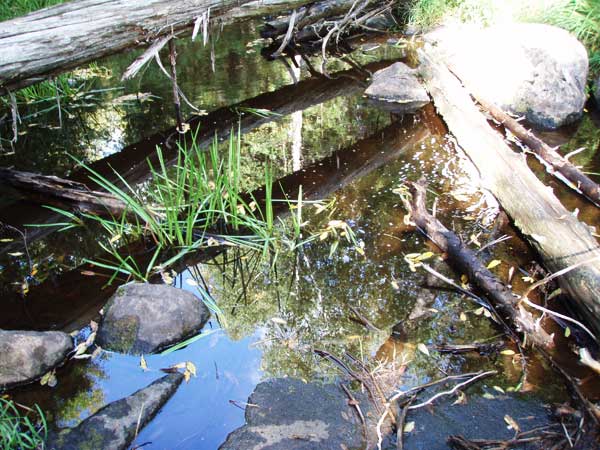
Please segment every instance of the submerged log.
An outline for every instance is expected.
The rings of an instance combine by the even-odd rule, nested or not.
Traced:
[[[600,248],[589,227],[580,221],[564,207],[548,187],[541,183],[527,165],[523,157],[513,152],[500,135],[487,122],[457,78],[439,61],[443,60],[432,47],[428,46],[418,51],[420,72],[437,109],[462,148],[479,171],[483,186],[493,194],[521,232],[538,252],[546,268],[553,273],[568,268],[576,264],[581,264],[558,278],[561,289],[571,297],[573,309],[589,324],[596,334],[600,334]]]
[[[567,185],[583,195],[589,200],[600,207],[600,186],[584,174],[578,167],[571,163],[543,141],[496,105],[486,100],[476,93],[472,93],[475,99],[485,111],[504,126],[524,144],[532,150],[544,164],[560,174]]]
[[[102,216],[121,216],[125,211],[126,207],[123,202],[107,192],[96,191],[90,190],[85,184],[52,176],[47,176],[29,172],[18,171],[4,168],[0,168],[0,184],[4,184],[14,188],[29,201]]]
[[[403,199],[404,205],[409,211],[411,220],[416,224],[418,229],[447,255],[450,263],[462,274],[466,274],[469,280],[483,292],[503,318],[508,320],[512,327],[525,333],[528,341],[540,347],[549,348],[553,346],[552,336],[545,332],[536,322],[535,318],[518,303],[518,299],[507,286],[492,273],[478,257],[476,252],[464,245],[459,237],[428,212],[426,206],[426,187],[424,181],[409,184],[410,192],[412,197],[410,201]]]
[[[0,23],[0,46],[3,50],[0,65],[0,95],[29,85],[60,72],[136,45],[151,43],[156,38],[193,25],[197,18],[209,13],[212,18],[228,14],[225,18],[230,19],[263,15],[273,10],[296,7],[309,2],[305,0],[265,0],[246,2],[231,0],[75,0]]]

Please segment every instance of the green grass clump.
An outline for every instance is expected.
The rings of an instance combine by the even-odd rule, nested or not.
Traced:
[[[4,450],[32,450],[42,447],[46,438],[47,426],[43,413],[36,405],[34,410],[31,410],[32,416],[38,416],[32,419],[26,414],[22,414],[14,402],[8,399],[0,397],[0,448]]]
[[[3,0],[0,4],[0,21],[3,21],[18,17],[37,10],[63,3],[66,0]]]

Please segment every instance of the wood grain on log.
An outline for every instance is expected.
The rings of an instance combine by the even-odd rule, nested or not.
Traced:
[[[264,0],[248,2],[232,0],[75,0],[60,5],[34,12],[25,16],[0,23],[0,46],[2,53],[0,64],[0,95],[34,83],[50,76],[135,45],[147,45],[158,37],[193,25],[196,19],[210,9],[211,17],[216,18],[225,15],[224,19],[230,20],[262,15],[275,9],[291,8],[307,3],[307,0]]]
[[[573,309],[589,324],[596,334],[600,334],[600,248],[589,227],[581,222],[562,205],[550,188],[541,183],[527,165],[523,156],[512,151],[504,141],[501,135],[491,128],[459,81],[444,64],[440,63],[444,59],[430,45],[418,51],[419,70],[438,111],[442,116],[461,147],[479,171],[483,186],[493,194],[521,232],[535,248],[549,271],[556,272],[578,263],[585,263],[558,278],[560,286],[573,300]]]

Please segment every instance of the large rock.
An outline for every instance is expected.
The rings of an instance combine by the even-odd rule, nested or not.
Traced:
[[[524,116],[532,125],[546,129],[554,129],[576,121],[581,117],[586,98],[585,93],[588,71],[588,56],[585,48],[578,40],[563,29],[541,24],[510,24],[481,29],[466,26],[442,28],[427,35],[426,40],[436,45],[443,52],[453,71],[483,96],[511,113]]]
[[[98,331],[96,342],[105,349],[124,353],[137,354],[153,353],[165,348],[199,332],[211,315],[208,308],[197,298],[192,293],[166,285],[160,285],[137,283],[130,283],[119,288],[106,305],[103,319]]]
[[[141,430],[157,413],[176,391],[184,378],[181,373],[172,373],[157,380],[148,386],[123,399],[110,403],[75,427],[63,431],[51,437],[46,447],[50,450],[90,450],[107,449],[116,450],[127,449],[135,437],[137,431]]]
[[[514,430],[508,429],[504,416],[508,415],[517,422],[522,432],[550,424],[549,412],[538,400],[519,398],[507,395],[499,396],[493,399],[487,399],[477,395],[467,395],[467,402],[463,404],[454,404],[455,398],[449,397],[437,402],[433,408],[421,408],[408,413],[406,421],[415,423],[414,431],[404,435],[404,449],[409,450],[448,450],[452,448],[447,443],[447,438],[451,435],[461,435],[469,439],[509,440],[514,437]]]
[[[415,75],[415,71],[401,62],[397,62],[386,68],[379,70],[373,75],[371,83],[365,92],[366,96],[377,106],[395,113],[410,113],[416,111],[430,102],[429,96]]]
[[[284,378],[260,383],[248,400],[249,405],[246,409],[246,425],[232,432],[219,450],[257,450],[261,449],[278,450],[303,450],[362,449],[365,445],[363,428],[355,410],[348,403],[348,397],[337,385],[321,385],[314,383],[305,383],[300,380]]]
[[[34,381],[63,362],[67,356],[73,349],[73,340],[68,334],[57,331],[36,332],[32,331],[10,331],[0,330],[0,390],[9,388]]]

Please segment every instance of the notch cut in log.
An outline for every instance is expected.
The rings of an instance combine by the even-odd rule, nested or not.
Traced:
[[[74,0],[63,4],[40,10],[24,16],[0,23],[0,46],[2,53],[0,68],[0,95],[25,87],[62,72],[133,46],[150,44],[157,38],[192,26],[196,20],[210,9],[212,18],[235,19],[261,16],[275,9],[280,10],[288,9],[307,4],[308,0],[263,0],[240,3],[236,0]]]
[[[545,166],[561,175],[560,179],[573,189],[584,196],[597,206],[600,206],[600,186],[584,174],[574,165],[530,131],[496,105],[474,92],[470,93],[480,105],[483,110],[489,113],[492,117],[506,128],[517,138],[524,144],[529,147]],[[466,89],[470,89],[468,85]]]
[[[509,288],[492,273],[481,261],[475,252],[467,247],[455,233],[448,229],[436,218],[429,213],[426,207],[426,183],[422,180],[418,183],[408,183],[411,199],[402,198],[405,208],[409,211],[411,220],[415,223],[418,229],[448,256],[450,264],[462,274],[466,274],[469,280],[483,292],[500,315],[511,324],[512,328],[525,333],[528,341],[539,347],[548,348],[553,347],[553,338],[538,325],[532,314],[519,305],[518,300]]]
[[[580,318],[589,325],[596,335],[600,335],[600,248],[588,225],[581,222],[562,205],[550,188],[544,185],[528,167],[524,157],[514,152],[504,141],[501,135],[490,126],[459,81],[442,62],[443,58],[430,44],[417,51],[420,73],[437,109],[460,146],[480,173],[482,186],[492,193],[520,231],[535,248],[547,270],[554,273],[577,264],[581,265],[557,278],[562,290],[573,300],[568,304]]]

